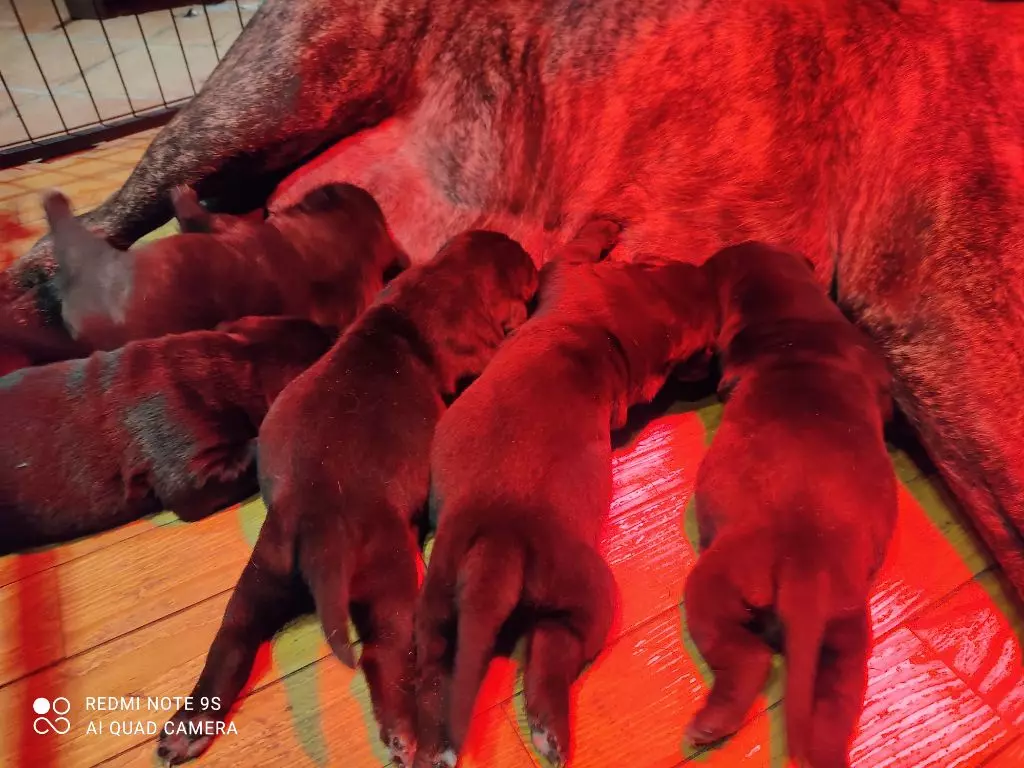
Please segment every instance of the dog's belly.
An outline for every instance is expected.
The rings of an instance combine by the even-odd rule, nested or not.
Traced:
[[[653,41],[633,40],[584,81],[574,81],[575,71],[557,71],[541,88],[546,107],[534,124],[514,109],[457,110],[439,85],[409,116],[345,142],[315,172],[364,185],[379,198],[397,237],[417,261],[427,259],[442,241],[467,226],[492,226],[508,232],[542,260],[593,212],[610,213],[628,224],[614,258],[631,258],[646,250],[699,262],[723,245],[752,238],[802,251],[816,263],[823,284],[836,274],[840,299],[884,347],[901,383],[896,393],[945,475],[975,515],[1016,582],[1024,587],[1024,345],[1024,274],[1019,257],[1024,244],[1024,102],[1019,87],[1023,33],[1022,13],[986,16],[992,9],[943,5],[925,27],[868,16],[854,30],[838,17],[766,22],[774,36],[760,45],[751,31],[760,11],[744,4],[734,10],[739,30],[728,36],[713,35],[707,18],[686,20],[689,26]],[[853,39],[838,46],[823,43],[828,31]]]

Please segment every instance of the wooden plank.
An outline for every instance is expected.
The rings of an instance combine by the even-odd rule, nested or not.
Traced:
[[[177,706],[168,711],[162,704],[149,704],[148,697],[179,697],[188,695],[201,671],[209,646],[219,625],[229,594],[223,593],[0,689],[0,755],[20,755],[19,765],[34,765],[35,751],[42,746],[55,746],[62,766],[77,768],[95,765],[137,745],[152,742],[152,736],[136,733],[118,734],[111,731],[112,722],[142,721],[154,730],[160,728]],[[272,653],[262,652],[250,681],[249,692],[260,689],[325,657],[329,652],[318,623],[311,617],[289,626],[274,640]],[[22,738],[32,727],[31,703],[39,696],[68,698],[72,708],[72,729],[66,734],[28,740]],[[101,711],[88,705],[87,697],[125,699],[140,706],[137,710]],[[98,732],[90,733],[90,722]]]
[[[852,764],[858,768],[921,768],[978,765],[1001,748],[1015,734],[1001,718],[908,629],[900,628],[875,646],[869,665],[869,686],[859,731],[851,753]]]
[[[84,537],[68,543],[38,549],[28,553],[7,555],[0,558],[0,588],[33,574],[128,540],[143,533],[165,525],[182,523],[173,513],[164,512],[157,515],[152,516],[101,534]]]
[[[50,665],[64,655],[64,641],[59,593],[58,573],[56,569],[48,569],[31,575],[15,584],[0,589],[0,685]]]
[[[965,562],[910,492],[900,485],[898,520],[886,560],[878,576],[872,601],[875,637],[882,636],[931,603],[946,596],[984,570],[987,562],[982,558]]]
[[[222,736],[195,765],[233,768],[243,763],[247,766],[315,766],[319,768],[377,768],[388,763],[387,755],[377,738],[364,677],[347,669],[331,657],[298,671],[252,694],[238,710],[233,719],[237,733]],[[469,768],[527,768],[533,764],[515,730],[499,707],[492,707],[475,719],[468,738],[466,757],[460,765]],[[154,744],[146,742],[109,761],[120,768],[152,768]]]
[[[493,767],[522,768],[534,768],[542,763],[530,752],[518,731],[514,717],[510,717],[505,705],[495,705],[482,712],[475,714],[467,738],[459,763],[459,768],[489,768]]]
[[[1024,765],[1024,736],[1018,736],[1016,739],[989,761],[984,763],[984,768],[1019,768]]]
[[[234,587],[251,548],[243,532],[261,518],[263,511],[260,504],[249,504],[194,524],[161,526],[61,563],[59,553],[41,553],[28,559],[14,558],[8,574],[16,579],[0,589],[0,686],[57,661],[63,656],[77,654]],[[18,569],[25,566],[28,575],[20,579]]]
[[[704,686],[695,665],[682,644],[678,609],[670,609],[624,636],[603,653],[577,684],[573,699],[573,717],[574,739],[572,765],[576,768],[603,768],[607,766],[642,766],[646,768],[670,768],[684,760],[683,733],[704,695]],[[521,738],[529,742],[523,695],[519,694],[512,702],[505,705],[507,713],[519,723]]]
[[[682,598],[685,579],[695,561],[694,552],[683,531],[682,512],[691,499],[697,468],[705,452],[703,425],[694,413],[683,413],[660,418],[648,424],[626,448],[617,452],[613,460],[613,500],[602,543],[602,553],[613,570],[619,590],[620,623],[614,636],[620,636],[647,619],[677,605]]]
[[[1024,666],[1022,662],[1021,641],[1013,625],[981,583],[977,579],[963,586],[947,599],[931,607],[908,623],[908,627],[974,691],[1009,723],[1017,727],[1024,727]]]
[[[158,528],[131,540],[131,546],[114,546],[74,560],[59,568],[61,613],[67,654],[76,654],[234,587],[251,550],[239,524],[239,517],[261,515],[263,510],[255,504],[238,509],[237,514],[219,514],[193,524]]]

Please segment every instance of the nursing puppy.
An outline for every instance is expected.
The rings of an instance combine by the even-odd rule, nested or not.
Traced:
[[[260,486],[269,514],[236,588],[193,694],[194,701],[220,701],[220,708],[177,712],[171,723],[223,720],[249,675],[257,649],[294,616],[315,608],[334,654],[349,667],[355,663],[348,637],[349,611],[363,644],[361,659],[381,737],[397,763],[407,765],[413,746],[413,612],[418,583],[416,519],[424,511],[428,492],[429,447],[437,421],[464,378],[479,374],[507,333],[523,322],[537,283],[537,271],[529,255],[506,235],[476,230],[453,238],[430,263],[414,267],[396,279],[325,357],[292,384],[273,407],[260,432],[259,465]],[[175,765],[201,753],[211,738],[164,732],[158,755]]]
[[[164,509],[172,509],[184,520],[194,521],[251,495],[257,490],[254,461],[257,428],[280,390],[328,349],[335,334],[303,318],[247,318],[223,325],[218,331],[200,331],[131,343],[114,352],[98,352],[87,358],[20,370],[0,379],[0,460],[0,555],[106,530]]]
[[[710,344],[713,323],[700,270],[684,263],[552,263],[542,270],[538,312],[504,345],[482,376],[457,400],[439,423],[431,456],[431,514],[439,526],[416,614],[419,743],[416,766],[452,766],[463,745],[477,693],[501,630],[513,617],[527,627],[526,704],[534,745],[547,759],[561,764],[569,751],[569,690],[582,670],[600,652],[613,620],[616,592],[611,572],[597,551],[598,538],[611,501],[611,430],[625,424],[628,406],[654,398],[675,364],[689,359]]]
[[[130,340],[214,327],[217,323],[246,316],[283,315],[308,318],[324,326],[346,326],[367,306],[386,280],[409,264],[406,256],[392,240],[380,209],[368,193],[349,184],[331,184],[311,191],[295,205],[267,219],[209,214],[200,207],[193,192],[176,188],[173,200],[184,234],[163,238],[132,251],[118,251],[73,218],[67,198],[58,192],[50,192],[42,200],[52,234],[59,268],[54,280],[65,324],[73,336],[99,349],[115,349]]]
[[[849,745],[862,708],[871,635],[868,600],[873,578],[884,557],[897,514],[896,484],[883,437],[883,426],[890,414],[889,376],[883,359],[867,337],[846,320],[816,282],[810,266],[799,258],[753,242],[719,251],[704,267],[709,282],[715,286],[721,319],[717,340],[723,372],[721,392],[726,402],[722,422],[698,473],[695,491],[702,553],[686,584],[685,601],[690,634],[716,676],[709,698],[688,729],[688,738],[698,745],[714,742],[737,731],[768,676],[772,650],[758,633],[781,625],[787,662],[785,709],[789,752],[798,765],[826,768],[847,767]]]

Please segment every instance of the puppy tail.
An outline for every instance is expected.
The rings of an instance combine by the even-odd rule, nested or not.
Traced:
[[[478,540],[470,549],[460,567],[456,584],[456,602],[458,610],[457,650],[453,671],[452,694],[449,712],[449,737],[457,752],[464,743],[476,698],[494,651],[498,633],[519,602],[523,591],[525,558],[521,548],[513,542],[504,542],[488,537]]]
[[[806,765],[806,746],[809,742],[813,716],[815,683],[819,664],[827,616],[829,584],[827,574],[821,570],[789,576],[781,580],[778,597],[778,610],[785,630],[786,680],[785,703],[787,744],[790,757],[797,765]]]
[[[97,260],[119,254],[107,242],[90,231],[73,214],[69,200],[64,194],[56,190],[50,190],[42,195],[42,204],[49,227],[54,249],[54,256],[60,272],[68,276],[72,275],[84,268],[94,267]]]

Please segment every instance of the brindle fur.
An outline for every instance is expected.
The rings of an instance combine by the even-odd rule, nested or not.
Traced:
[[[183,520],[197,520],[256,493],[255,444],[259,426],[276,394],[327,350],[334,334],[299,318],[247,318],[223,325],[219,331],[201,331],[132,343],[114,352],[98,352],[87,358],[20,370],[0,378],[0,411],[6,436],[0,443],[0,555],[110,529],[163,509],[173,509]]]
[[[1024,4],[959,0],[524,0],[510,4],[467,0],[267,0],[197,97],[160,133],[125,185],[84,220],[124,247],[168,218],[170,188],[187,182],[207,197],[274,181],[327,146],[338,144],[306,180],[339,177],[374,193],[413,261],[426,259],[451,234],[476,225],[502,229],[543,258],[592,211],[604,211],[628,223],[620,249],[627,257],[641,248],[661,250],[683,230],[689,253],[707,256],[724,245],[754,238],[809,254],[823,283],[835,277],[839,300],[882,347],[896,376],[896,396],[936,463],[1017,586],[1024,593],[1024,257]],[[50,248],[42,241],[19,268],[28,281]],[[301,181],[283,190],[282,205],[303,188]]]

